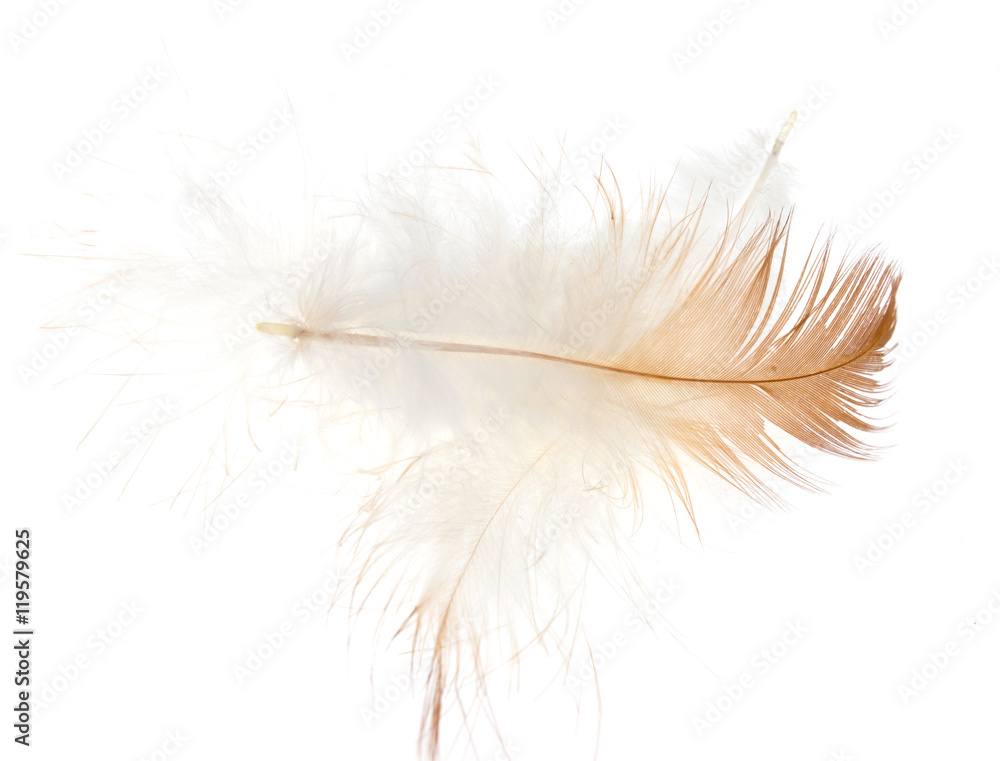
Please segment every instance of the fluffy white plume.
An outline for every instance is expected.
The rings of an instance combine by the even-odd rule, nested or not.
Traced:
[[[772,153],[751,141],[731,155],[683,164],[669,188],[648,187],[635,202],[626,200],[606,165],[583,191],[545,196],[530,221],[516,223],[502,187],[474,157],[465,169],[427,169],[410,178],[382,177],[363,202],[316,208],[310,231],[285,238],[267,232],[218,196],[202,196],[187,248],[168,256],[131,259],[115,316],[139,345],[156,344],[137,370],[192,373],[205,398],[230,409],[246,404],[300,409],[320,432],[337,431],[339,452],[371,480],[372,489],[341,542],[353,563],[355,604],[378,598],[391,634],[410,640],[417,668],[427,675],[422,741],[431,756],[439,752],[441,715],[465,679],[481,685],[490,670],[535,641],[568,658],[577,638],[586,579],[600,573],[627,592],[632,586],[624,537],[642,521],[644,494],[657,487],[670,495],[678,515],[696,516],[688,485],[692,472],[712,473],[756,500],[775,501],[765,477],[811,485],[778,444],[780,431],[818,450],[855,458],[871,453],[861,437],[874,428],[868,414],[883,396],[879,381],[894,325],[897,272],[871,250],[848,264],[830,265],[831,240],[819,239],[799,271],[790,272],[789,211],[780,205],[787,182],[776,155],[786,129]],[[762,169],[750,175],[739,170],[750,158]]]

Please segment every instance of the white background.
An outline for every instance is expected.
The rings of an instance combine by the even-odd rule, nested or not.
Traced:
[[[364,621],[347,647],[348,618],[340,608],[299,618],[292,608],[333,570],[338,521],[351,499],[324,494],[305,473],[284,476],[199,556],[188,541],[203,534],[204,506],[152,499],[156,486],[177,490],[185,478],[165,455],[117,469],[78,510],[67,511],[63,497],[104,459],[128,426],[152,413],[154,405],[101,416],[119,381],[81,374],[94,349],[85,333],[27,380],[19,371],[54,335],[40,329],[88,278],[72,266],[22,254],[77,253],[62,228],[113,233],[131,197],[178,167],[177,135],[219,167],[279,109],[293,107],[296,121],[234,181],[279,205],[297,199],[301,185],[252,183],[297,163],[310,165],[347,193],[369,174],[391,169],[440,127],[444,155],[472,131],[501,169],[517,170],[516,153],[541,145],[587,146],[612,118],[626,127],[605,149],[628,196],[654,173],[664,180],[686,147],[720,147],[752,127],[772,132],[793,107],[802,113],[784,156],[798,170],[797,211],[805,226],[820,221],[865,227],[860,244],[880,242],[904,270],[897,335],[905,355],[897,365],[884,457],[877,463],[819,465],[836,483],[829,495],[794,495],[795,511],[731,521],[717,505],[700,504],[706,545],[659,540],[649,582],[671,576],[682,589],[653,630],[634,631],[626,604],[609,601],[606,630],[589,632],[595,649],[619,639],[600,674],[600,754],[607,759],[926,759],[998,756],[1000,633],[999,607],[996,365],[997,261],[999,8],[992,2],[618,2],[480,4],[423,0],[355,4],[179,1],[158,6],[105,0],[50,5],[15,0],[0,16],[0,100],[4,107],[0,148],[0,251],[4,346],[3,628],[8,631],[14,526],[33,529],[36,691],[56,698],[35,714],[31,750],[12,746],[12,711],[3,709],[4,759],[413,758],[421,695],[387,689],[406,672],[405,645],[372,642]],[[507,750],[487,731],[478,735],[481,758],[592,758],[598,708],[591,684],[579,696],[560,683],[543,690],[528,677],[519,689],[493,695]],[[242,685],[233,670],[286,621],[296,632]],[[54,166],[104,118],[113,124],[91,156],[66,176]],[[952,640],[959,652],[909,700],[898,689]],[[747,673],[754,683],[700,736],[693,722]],[[765,675],[754,655],[778,642],[790,621],[807,630]],[[455,106],[474,94],[481,76],[499,84],[453,129]],[[391,21],[355,53],[344,51],[373,13]],[[149,86],[136,108],[122,111],[118,95],[139,86]],[[11,706],[13,661],[5,657],[2,706]],[[873,542],[888,549],[872,568],[858,566]],[[886,535],[908,512],[912,525]],[[858,216],[873,204],[877,221]]]

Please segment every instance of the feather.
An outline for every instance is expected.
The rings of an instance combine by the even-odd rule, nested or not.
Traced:
[[[321,433],[338,432],[338,447],[372,486],[340,542],[354,573],[352,604],[361,609],[377,598],[393,637],[405,637],[427,687],[420,739],[428,756],[440,753],[444,712],[468,684],[482,700],[488,675],[534,643],[569,658],[579,634],[586,580],[603,575],[627,594],[636,587],[625,543],[656,495],[669,495],[674,511],[696,523],[693,474],[708,473],[757,501],[778,505],[774,477],[809,489],[818,482],[789,459],[782,437],[840,457],[869,458],[875,451],[864,438],[878,427],[871,414],[886,394],[880,373],[888,364],[899,272],[874,248],[847,262],[833,263],[834,236],[817,236],[803,258],[790,245],[792,214],[779,198],[784,170],[777,157],[792,121],[782,129],[753,186],[724,184],[714,170],[649,189],[634,207],[626,202],[613,173],[603,164],[590,195],[581,192],[583,221],[574,226],[572,202],[544,190],[537,216],[515,225],[506,197],[477,155],[462,169],[436,167],[374,183],[371,197],[336,215],[318,214],[308,235],[296,243],[263,232],[220,196],[201,194],[195,232],[181,255],[132,263],[116,311],[131,337],[188,346],[196,339],[218,349],[218,339],[252,316],[257,332],[214,353],[213,367],[242,367],[221,389],[240,389],[241,398],[305,410]]]

